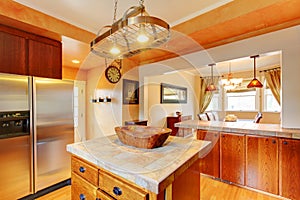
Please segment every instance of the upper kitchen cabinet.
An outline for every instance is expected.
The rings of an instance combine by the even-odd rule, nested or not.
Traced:
[[[23,31],[9,27],[0,24],[0,73],[7,73],[24,75],[28,75],[40,77],[62,79],[62,46],[60,41],[56,41],[48,38],[43,37]]]
[[[28,62],[28,66],[30,75],[34,76],[54,78],[61,79],[62,77],[62,52],[61,43],[56,41],[37,37],[36,40],[29,39],[28,42],[28,55],[29,57]]]
[[[7,28],[7,27],[0,25],[0,72],[4,73],[23,74],[27,74],[26,61],[26,39],[23,37],[18,35],[19,31]]]

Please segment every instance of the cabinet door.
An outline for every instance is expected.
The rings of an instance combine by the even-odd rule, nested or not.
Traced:
[[[84,179],[79,176],[73,172],[72,173],[72,177],[71,194],[71,199],[74,200],[95,200],[96,198],[97,187],[94,186]]]
[[[28,52],[29,56],[28,65],[30,75],[34,76],[61,79],[62,77],[62,58],[61,43],[56,41],[51,41],[51,44],[49,43],[43,41],[38,41],[29,39],[28,44]]]
[[[209,153],[204,157],[200,159],[200,165],[199,163],[200,172],[209,175],[219,178],[220,178],[220,146],[219,133],[215,131],[197,130],[197,139],[202,140],[204,140],[212,142],[211,148]]]
[[[300,198],[300,144],[300,140],[286,139],[280,139],[279,142],[279,158],[280,172],[279,170],[280,178],[280,195],[291,199],[295,200]]]
[[[100,189],[98,189],[97,192],[97,196],[96,200],[114,200],[116,199],[107,194],[103,191]]]
[[[227,181],[239,184],[244,185],[245,163],[245,136],[241,134],[240,134],[221,133],[221,146],[220,144],[221,152],[221,171],[220,178],[226,181]]]
[[[2,32],[2,26],[0,26],[0,72],[3,73],[9,73],[16,74],[27,75],[28,73],[26,66],[26,39],[23,37],[16,35],[4,32]]]
[[[278,140],[275,138],[266,137],[246,136],[246,142],[247,148],[246,155],[246,185],[250,187],[272,193],[274,194],[278,194]]]

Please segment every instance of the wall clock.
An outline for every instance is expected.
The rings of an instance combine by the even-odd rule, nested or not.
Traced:
[[[107,67],[105,71],[105,75],[107,79],[110,83],[117,83],[121,78],[121,70],[120,72],[121,66],[121,61],[117,62],[119,61],[114,61],[112,64]]]

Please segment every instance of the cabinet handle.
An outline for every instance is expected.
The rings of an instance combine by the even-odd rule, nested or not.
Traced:
[[[219,136],[217,135],[219,134],[214,134],[215,137]]]
[[[122,195],[122,190],[118,187],[114,187],[113,189],[113,193],[118,196]]]
[[[283,144],[286,145],[289,143],[287,141],[283,141]]]
[[[83,173],[87,170],[85,168],[81,166],[79,169],[80,172]]]
[[[276,144],[276,140],[272,140],[272,143],[275,144]]]
[[[80,196],[80,200],[86,200],[86,198],[84,194],[80,194],[79,198]]]

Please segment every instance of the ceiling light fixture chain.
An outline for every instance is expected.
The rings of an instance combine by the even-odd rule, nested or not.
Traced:
[[[139,2],[140,6],[144,6],[144,0],[139,0]]]
[[[118,0],[114,0],[114,10],[113,23],[117,22],[116,21],[117,9],[118,4]]]

